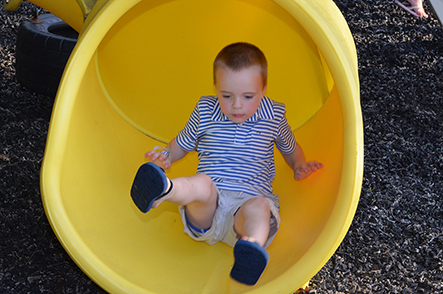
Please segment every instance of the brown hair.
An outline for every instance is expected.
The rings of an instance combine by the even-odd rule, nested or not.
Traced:
[[[261,69],[262,75],[263,86],[267,85],[267,61],[265,56],[261,50],[254,45],[248,43],[242,42],[237,42],[229,45],[225,47],[219,52],[214,61],[213,66],[213,73],[214,85],[216,82],[216,72],[219,67],[223,66],[234,71],[240,70],[254,65],[258,65]]]

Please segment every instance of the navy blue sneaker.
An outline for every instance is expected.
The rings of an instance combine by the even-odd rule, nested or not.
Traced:
[[[172,182],[166,177],[164,170],[153,163],[149,162],[140,166],[137,172],[132,185],[131,192],[131,196],[135,204],[141,212],[146,213],[151,209],[153,202],[161,198],[166,195],[172,190],[172,186]],[[171,185],[167,192],[166,190],[168,187],[168,182],[170,181]]]
[[[269,256],[267,252],[263,247],[256,243],[240,239],[236,243],[234,247],[234,254],[235,262],[232,269],[230,274],[233,279],[241,283],[248,285],[255,285],[259,279],[268,264]]]

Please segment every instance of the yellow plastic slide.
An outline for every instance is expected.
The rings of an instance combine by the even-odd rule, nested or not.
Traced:
[[[357,206],[361,188],[363,165],[363,131],[360,105],[356,50],[346,22],[333,2],[329,0],[120,0],[98,1],[84,23],[82,12],[76,1],[34,0],[37,4],[49,10],[81,31],[77,45],[64,72],[53,112],[41,176],[41,188],[47,216],[58,238],[75,262],[98,284],[110,293],[292,293],[307,283],[324,265],[339,246],[350,226]],[[211,246],[191,240],[183,231],[177,206],[166,203],[146,214],[141,214],[132,201],[129,192],[137,168],[145,161],[143,154],[157,145],[162,145],[174,137],[184,125],[200,96],[215,94],[212,78],[212,62],[219,50],[226,45],[238,41],[251,42],[263,50],[269,61],[268,96],[287,105],[287,117],[308,158],[324,163],[325,168],[299,183],[293,179],[293,174],[280,155],[276,153],[276,168],[275,193],[280,196],[282,226],[276,238],[269,248],[270,262],[262,277],[254,287],[240,285],[228,277],[233,262],[232,249],[222,243]],[[166,171],[169,177],[193,175],[196,171],[197,157],[192,153]]]

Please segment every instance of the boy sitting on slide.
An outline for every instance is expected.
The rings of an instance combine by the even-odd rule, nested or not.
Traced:
[[[302,148],[296,142],[292,131],[285,117],[285,106],[264,96],[267,84],[267,61],[262,51],[252,44],[244,43],[234,43],[223,48],[216,57],[213,66],[214,84],[216,88],[217,96],[205,96],[200,98],[186,125],[161,153],[153,149],[145,154],[152,162],[143,164],[136,173],[131,192],[132,199],[142,212],[146,212],[166,201],[178,204],[185,231],[194,240],[206,242],[211,245],[221,241],[233,247],[235,261],[230,274],[232,278],[243,284],[252,285],[256,284],[267,265],[269,257],[265,248],[271,243],[277,233],[280,222],[278,196],[273,193],[272,183],[275,177],[274,156],[274,144],[292,169],[296,180],[302,180],[324,165],[315,161],[306,161]],[[167,178],[163,169],[169,169],[174,162],[184,157],[187,152],[198,151],[199,163],[196,175],[189,177]]]

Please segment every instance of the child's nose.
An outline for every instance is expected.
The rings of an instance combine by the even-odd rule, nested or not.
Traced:
[[[242,103],[241,99],[237,98],[234,99],[233,108],[238,109],[242,108]]]

